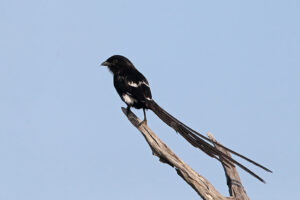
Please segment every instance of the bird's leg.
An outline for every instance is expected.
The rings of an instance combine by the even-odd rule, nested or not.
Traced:
[[[147,124],[147,120],[146,115],[145,108],[143,108],[144,118],[144,120],[139,123],[139,126],[143,124],[143,123]]]
[[[126,115],[128,118],[128,114],[130,111],[130,106],[127,106],[126,111]]]
[[[143,121],[147,123],[146,113],[145,108],[143,108],[144,120]]]

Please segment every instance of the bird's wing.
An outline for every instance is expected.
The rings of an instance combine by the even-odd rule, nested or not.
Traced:
[[[132,96],[135,99],[139,101],[144,102],[145,100],[149,100],[152,99],[151,91],[147,80],[141,73],[136,70],[134,70],[126,75],[122,81],[123,81],[123,87],[125,87],[126,92]]]

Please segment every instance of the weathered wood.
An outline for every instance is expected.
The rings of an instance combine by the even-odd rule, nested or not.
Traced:
[[[141,120],[133,113],[122,107],[122,110],[129,120],[142,134],[146,140],[152,150],[153,155],[157,156],[161,162],[168,164],[176,170],[178,175],[184,179],[204,200],[226,200],[230,199],[233,200],[249,200],[249,199],[243,189],[243,186],[238,186],[237,183],[240,184],[240,179],[235,168],[223,165],[226,174],[228,187],[230,192],[231,197],[225,197],[221,195],[207,179],[200,175],[190,167],[175,154],[166,144],[162,142],[150,128],[145,123],[141,123]],[[219,147],[216,148],[229,155],[229,153]],[[210,139],[214,139],[213,140],[216,146],[217,143],[211,134]]]
[[[234,197],[235,200],[250,200],[250,199],[247,195],[241,182],[241,180],[235,166],[225,165],[223,162],[222,164],[224,169],[230,196]],[[228,156],[231,157],[230,153],[220,146],[217,144],[219,144],[215,139],[211,133],[208,133],[208,136],[218,150],[222,152]]]

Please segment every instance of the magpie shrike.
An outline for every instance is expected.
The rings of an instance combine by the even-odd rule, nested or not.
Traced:
[[[126,103],[128,111],[132,107],[139,109],[143,109],[144,119],[142,123],[147,121],[145,109],[151,109],[160,119],[186,139],[190,144],[206,153],[208,155],[218,160],[230,165],[236,164],[244,170],[259,180],[264,182],[264,180],[245,166],[234,159],[218,150],[210,139],[194,130],[178,120],[166,111],[155,102],[152,98],[152,96],[148,81],[135,67],[130,60],[123,56],[119,55],[114,55],[109,58],[100,65],[107,66],[110,71],[113,75],[114,86],[122,100]],[[272,171],[256,162],[222,145],[218,144],[230,152],[267,171],[272,173]]]

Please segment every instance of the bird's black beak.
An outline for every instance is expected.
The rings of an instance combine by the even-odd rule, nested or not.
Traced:
[[[105,61],[102,63],[101,62],[101,66],[110,66],[111,64],[109,62]]]

